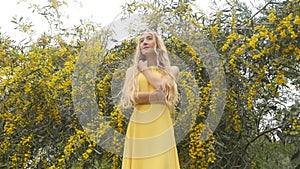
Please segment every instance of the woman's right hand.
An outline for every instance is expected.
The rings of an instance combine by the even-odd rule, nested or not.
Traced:
[[[148,69],[148,64],[146,60],[140,60],[138,64],[138,69],[142,72]]]

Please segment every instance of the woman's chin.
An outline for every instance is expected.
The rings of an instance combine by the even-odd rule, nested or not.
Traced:
[[[148,56],[146,57],[153,56],[154,55],[154,51],[146,50],[145,50],[141,53],[146,56]]]

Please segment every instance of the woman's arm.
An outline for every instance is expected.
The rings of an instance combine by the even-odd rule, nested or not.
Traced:
[[[162,78],[152,73],[149,69],[147,65],[147,61],[144,61],[140,60],[138,66],[139,70],[143,73],[150,84],[156,89],[160,89],[163,84]]]
[[[163,76],[164,77],[160,77],[154,74],[148,69],[147,65],[147,61],[140,61],[138,67],[139,65],[139,70],[144,74],[150,84],[156,89],[161,89],[161,86],[163,86],[165,82],[163,81],[167,79],[167,78]],[[173,66],[171,67],[171,71],[170,73],[176,78],[178,76],[179,70],[177,66]],[[164,76],[169,76],[167,75],[166,75]]]
[[[158,90],[153,91],[155,92],[138,92],[134,98],[134,103],[137,104],[148,104],[161,103],[165,103],[165,98],[164,94],[160,91]]]

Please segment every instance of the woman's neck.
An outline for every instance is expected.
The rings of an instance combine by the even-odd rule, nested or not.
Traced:
[[[147,62],[149,67],[150,66],[157,66],[157,60],[155,55],[151,55],[153,56],[146,56]]]

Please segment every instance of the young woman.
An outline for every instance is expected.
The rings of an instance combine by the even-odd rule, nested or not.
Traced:
[[[156,32],[144,32],[139,38],[139,39],[134,60],[134,65],[127,70],[124,86],[122,90],[121,105],[125,107],[134,105],[134,110],[130,118],[127,130],[123,154],[122,169],[180,169],[172,121],[170,114],[178,100],[178,93],[176,81],[176,76],[178,75],[179,71],[178,67],[171,65],[168,57],[166,48],[161,37]]]

